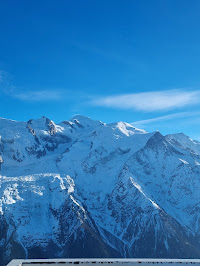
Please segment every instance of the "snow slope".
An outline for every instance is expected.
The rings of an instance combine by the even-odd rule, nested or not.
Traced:
[[[164,136],[159,131],[150,133],[123,122],[108,124],[79,115],[57,125],[51,120],[45,117],[27,122],[19,122],[0,118],[0,254],[0,260],[4,266],[11,258],[21,258],[84,257],[154,257],[177,258],[194,258],[200,256],[200,214],[200,143],[191,139],[183,134],[175,134]]]

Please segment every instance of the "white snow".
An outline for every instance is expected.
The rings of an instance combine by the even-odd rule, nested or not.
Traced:
[[[140,238],[148,223],[153,218],[157,219],[155,223],[155,230],[158,235],[161,221],[155,216],[150,216],[149,209],[153,210],[151,215],[157,215],[163,209],[167,214],[193,233],[198,232],[200,228],[199,224],[200,192],[199,165],[200,143],[192,140],[183,134],[167,135],[159,147],[150,147],[146,150],[146,144],[156,132],[149,133],[124,122],[107,124],[79,115],[68,121],[63,122],[58,125],[44,117],[34,120],[29,123],[0,119],[0,145],[2,144],[2,152],[0,147],[0,163],[1,167],[0,186],[0,213],[4,215],[7,222],[12,222],[17,228],[17,237],[20,242],[26,248],[39,240],[45,247],[47,238],[53,238],[56,242],[59,229],[59,222],[60,212],[65,204],[68,208],[71,227],[67,229],[71,235],[88,216],[84,206],[86,206],[88,211],[95,222],[102,236],[109,245],[116,249],[116,245],[106,238],[103,229],[107,230],[126,245],[130,245]],[[126,235],[128,227],[136,225],[140,222],[141,228],[128,239]],[[59,136],[69,137],[69,141],[61,143],[52,151],[47,150],[46,145],[53,147],[55,142],[59,142]],[[55,130],[55,136],[52,136],[46,123],[48,121]],[[48,143],[43,137],[48,137],[54,139]],[[165,243],[166,250],[170,247],[166,237]],[[137,215],[136,208],[141,208],[142,212]],[[35,133],[29,131],[29,124]],[[36,153],[28,153],[29,148]],[[44,155],[37,155],[44,151]],[[76,214],[80,223],[76,220]]]
[[[154,201],[147,197],[143,191],[142,190],[141,186],[135,182],[134,182],[132,177],[130,177],[130,179],[135,188],[137,188],[147,200],[149,200],[156,209],[160,209],[160,208]]]
[[[188,162],[184,160],[179,158],[179,160],[183,163],[187,165],[190,164]]]

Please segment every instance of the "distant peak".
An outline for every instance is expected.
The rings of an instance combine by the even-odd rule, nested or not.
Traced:
[[[157,148],[158,147],[165,147],[163,146],[167,147],[169,143],[165,140],[165,138],[159,131],[155,131],[153,135],[147,142],[146,147],[153,149]]]
[[[52,131],[52,128],[55,132],[55,126],[56,126],[54,122],[48,118],[44,116],[40,117],[42,118],[36,119],[32,119],[27,122],[28,125],[32,127],[31,128],[37,131],[37,130],[41,131],[48,130]]]
[[[75,124],[80,128],[93,127],[100,126],[98,125],[104,124],[100,121],[91,119],[91,118],[86,116],[80,115],[76,115],[72,117],[69,121],[70,121]]]
[[[92,121],[94,120],[89,117],[81,115],[80,116],[79,114],[74,116],[69,120],[71,121],[75,120],[82,121]]]
[[[191,138],[183,133],[175,133],[173,134],[169,134],[165,136],[168,141],[169,139],[169,141],[174,139],[174,140],[178,141],[177,140],[181,141],[182,140],[193,140]]]
[[[151,133],[153,134],[152,137],[149,139],[160,140],[162,141],[165,140],[165,137],[157,130]]]
[[[20,122],[15,120],[14,120],[1,117],[0,116],[0,120],[14,122]]]
[[[29,124],[33,122],[40,122],[45,121],[46,122],[53,121],[48,118],[44,116],[39,117],[41,118],[35,119],[31,119],[26,123],[30,123]]]
[[[179,133],[169,134],[165,136],[181,136],[188,137],[188,136],[181,132]]]
[[[191,139],[191,138],[183,133],[177,133],[173,134],[169,134],[165,136],[166,140],[174,145],[182,148],[186,148],[191,150],[199,154],[200,152],[199,148],[200,142],[196,140]]]
[[[128,123],[122,121],[118,122],[109,124],[107,125],[111,127],[114,129],[120,130],[122,133],[128,136],[135,134],[143,134],[148,133],[145,130],[139,129]]]

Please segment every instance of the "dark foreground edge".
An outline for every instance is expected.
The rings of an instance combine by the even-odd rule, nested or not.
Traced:
[[[172,266],[172,264],[182,264],[182,266],[190,264],[199,264],[199,266],[200,266],[200,259],[15,259],[17,260],[13,260],[6,266],[32,266],[30,265],[37,266],[41,265],[44,266],[55,265],[59,266],[64,265],[82,264],[82,266],[85,264],[89,265],[92,264],[111,264],[119,266],[123,266],[125,264],[126,266],[130,266],[134,263],[134,266],[141,264],[145,266],[148,264],[156,264],[158,265],[165,264],[165,266],[168,266],[168,264]]]

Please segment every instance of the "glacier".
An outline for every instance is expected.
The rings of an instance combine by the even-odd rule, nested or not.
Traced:
[[[123,122],[108,124],[84,116],[78,115],[58,124],[45,117],[22,122],[0,118],[0,265],[6,265],[11,259],[24,258],[170,258],[200,258],[200,142],[193,140],[182,133],[163,135],[158,131],[149,133],[130,124]]]

